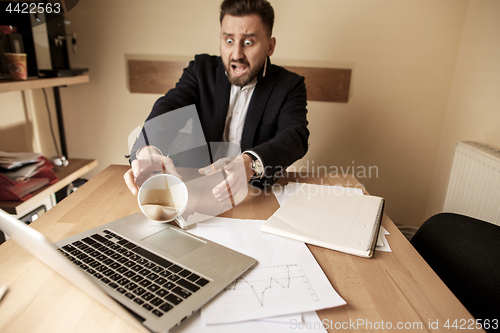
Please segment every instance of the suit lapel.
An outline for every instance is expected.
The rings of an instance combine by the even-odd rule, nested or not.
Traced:
[[[212,133],[211,139],[210,141],[214,142],[218,142],[222,141],[229,104],[230,92],[231,86],[226,76],[224,67],[221,59],[217,69],[216,74],[215,101],[213,118]]]
[[[243,151],[252,147],[254,137],[258,124],[259,124],[266,105],[274,87],[276,80],[276,76],[272,74],[270,61],[268,62],[268,66],[265,77],[258,82],[253,93],[248,109],[243,129],[241,141],[241,150]]]

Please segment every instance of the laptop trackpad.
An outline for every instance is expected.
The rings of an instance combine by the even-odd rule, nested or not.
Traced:
[[[179,259],[206,244],[206,243],[202,241],[175,229],[169,227],[163,230],[141,240],[149,245],[170,255]]]

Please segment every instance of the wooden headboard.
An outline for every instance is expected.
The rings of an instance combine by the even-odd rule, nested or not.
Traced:
[[[129,86],[130,92],[135,93],[143,93],[164,94],[169,90],[174,87],[181,76],[184,68],[188,66],[188,62],[184,61],[142,60],[136,60],[128,59]],[[305,82],[309,101],[318,101],[348,103],[351,76],[351,69],[324,68],[312,67],[302,67],[282,66],[287,69],[300,75],[305,77]]]

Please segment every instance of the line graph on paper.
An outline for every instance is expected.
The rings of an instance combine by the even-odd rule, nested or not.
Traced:
[[[289,264],[262,266],[257,266],[244,276],[239,278],[226,288],[224,294],[226,311],[232,311],[229,309],[240,309],[238,310],[257,308],[273,307],[313,301],[318,301],[319,297],[314,290],[300,264],[297,263],[293,264]]]
[[[330,282],[305,244],[290,239],[261,232],[261,228],[264,221],[256,220],[243,220],[219,218],[215,218],[207,223],[201,223],[197,225],[196,232],[198,236],[204,237],[254,258],[258,261],[257,265],[227,287],[201,310],[201,321],[206,325],[233,323],[266,318],[271,321],[284,321],[289,322],[289,317],[294,317],[298,314],[344,305],[344,301],[333,288]]]

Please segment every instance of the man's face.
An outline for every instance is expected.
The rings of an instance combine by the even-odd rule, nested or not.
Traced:
[[[273,55],[275,44],[275,38],[268,37],[265,27],[260,17],[255,14],[238,17],[229,15],[225,15],[221,23],[220,44],[220,50],[222,59],[227,73],[228,79],[232,84],[239,86],[244,86],[255,79],[262,69],[267,57]]]

